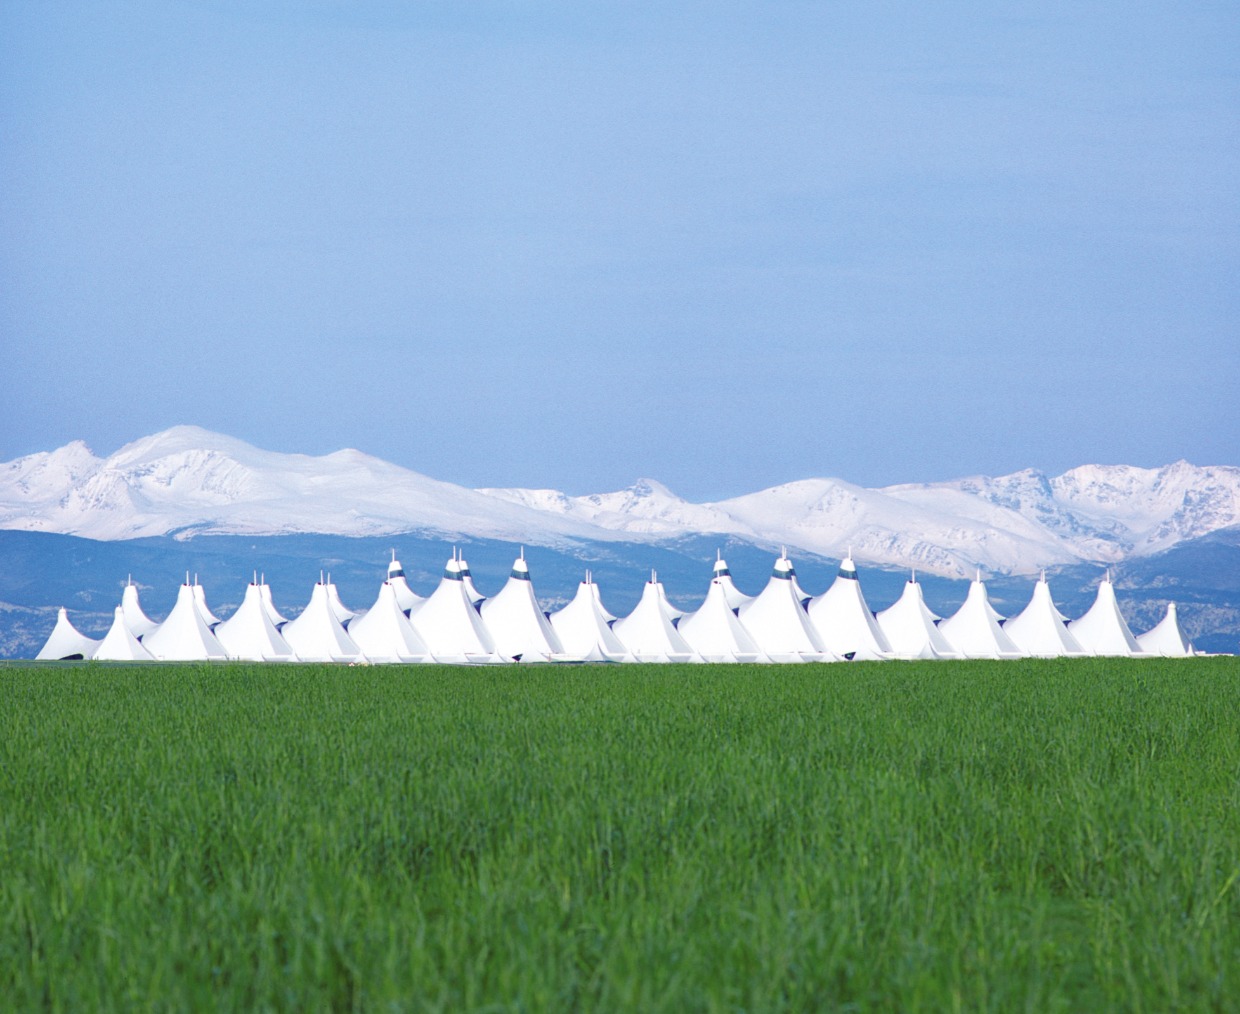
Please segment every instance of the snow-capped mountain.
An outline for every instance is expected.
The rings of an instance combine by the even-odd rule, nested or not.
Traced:
[[[700,535],[723,535],[765,547],[784,546],[824,556],[852,555],[871,564],[907,566],[948,577],[970,576],[977,566],[991,573],[1024,574],[1045,567],[1082,563],[1112,563],[1152,554],[1240,522],[1240,467],[1198,467],[1182,462],[1155,469],[1090,464],[1051,478],[1035,471],[870,490],[832,478],[802,480],[715,503],[693,504],[648,478],[621,492],[572,497],[556,490],[465,489],[349,449],[320,457],[270,452],[194,427],[180,426],[130,444],[102,459],[79,442],[0,465],[0,528],[60,533],[106,541],[160,535],[317,533],[368,536],[415,532],[437,536],[487,538],[555,547],[591,541],[653,543]]]
[[[351,449],[319,457],[262,451],[235,439],[190,426],[180,426],[134,442],[101,460],[79,440],[55,451],[27,456],[0,466],[0,528],[73,534],[103,541],[162,535],[329,533],[362,536],[419,530],[449,537],[463,535],[519,540],[532,530],[549,539],[601,537],[596,529],[503,502],[469,489],[430,478]]]

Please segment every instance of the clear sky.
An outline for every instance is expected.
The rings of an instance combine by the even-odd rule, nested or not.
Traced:
[[[1240,464],[1240,4],[1168,0],[1129,3],[637,2],[50,2],[0,1],[0,460],[84,438],[98,454],[175,423],[197,423],[275,450],[321,453],[350,445],[448,481],[600,492],[652,475],[690,499],[718,498],[817,474],[873,485],[1098,462]]]

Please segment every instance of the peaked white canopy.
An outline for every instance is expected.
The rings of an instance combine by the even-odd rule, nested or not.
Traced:
[[[1080,618],[1069,623],[1068,629],[1087,652],[1100,656],[1128,656],[1142,654],[1142,650],[1120,612],[1113,585],[1108,575],[1099,585],[1095,601],[1088,611]]]
[[[300,615],[283,626],[279,632],[298,660],[310,662],[350,662],[363,660],[361,649],[349,635],[332,607],[329,586],[324,580],[315,584],[308,604]]]
[[[795,568],[784,553],[776,561],[768,584],[756,598],[740,607],[740,617],[759,649],[773,661],[794,662],[805,660],[832,660],[836,657],[827,652],[803,605],[795,583]]]
[[[459,564],[462,584],[467,595],[474,606],[478,607],[487,597],[477,590],[472,579],[472,575],[468,564],[462,554],[459,558]]]
[[[957,658],[958,654],[936,625],[937,616],[926,606],[921,586],[913,576],[905,585],[899,599],[891,606],[877,613],[876,620],[896,657],[912,659],[943,658]]]
[[[135,637],[141,638],[157,628],[159,624],[148,616],[143,610],[140,603],[138,589],[130,577],[123,589],[121,603],[127,627]]]
[[[328,604],[332,612],[340,623],[347,628],[348,624],[359,614],[345,605],[341,599],[337,587],[331,580],[330,575],[328,575],[326,586],[326,593]]]
[[[614,622],[612,629],[632,656],[641,661],[691,661],[694,653],[683,637],[676,629],[673,620],[682,614],[668,603],[662,584],[652,572],[651,580],[645,584],[641,598],[631,614]]]
[[[1147,654],[1165,657],[1188,657],[1194,654],[1193,647],[1178,621],[1176,602],[1168,602],[1165,616],[1154,628],[1136,637],[1140,649]]]
[[[601,595],[598,585],[593,580],[592,571],[587,571],[586,578],[586,582],[589,586],[599,612],[610,625],[618,618],[608,610],[601,601]]]
[[[265,584],[265,576],[258,581],[262,604],[267,616],[278,629],[284,624],[288,622],[287,618],[282,615],[275,606],[270,586]]]
[[[207,603],[204,587],[197,580],[196,574],[192,588],[195,601],[200,613],[203,617],[209,627],[213,627],[221,622],[219,617],[212,612]]]
[[[368,611],[351,622],[347,631],[367,659],[373,662],[407,662],[428,660],[430,656],[429,650],[412,625],[401,607],[394,581],[386,580],[381,584],[375,603]]]
[[[52,660],[87,659],[92,658],[102,641],[91,638],[77,630],[69,619],[65,608],[61,607],[58,611],[57,622],[47,641],[36,656],[36,660]]]
[[[585,580],[580,583],[573,599],[561,609],[551,614],[549,620],[567,657],[589,660],[607,660],[618,661],[626,655],[626,648],[610,627],[610,615],[602,608],[597,588],[588,572]]]
[[[459,562],[454,558],[448,561],[440,584],[411,617],[414,628],[435,658],[444,661],[462,662],[483,661],[498,661],[493,638],[465,589]]]
[[[706,597],[699,609],[682,617],[676,625],[676,630],[688,645],[707,662],[753,662],[763,659],[761,650],[730,605],[724,580],[715,576],[710,583]]]
[[[1024,655],[1032,657],[1055,657],[1084,655],[1088,654],[1067,628],[1058,609],[1054,604],[1044,573],[1035,584],[1030,602],[1020,613],[1002,623],[1002,629]]]
[[[979,575],[971,584],[965,601],[952,616],[939,622],[939,629],[954,649],[966,658],[1019,658],[1022,654],[1019,648],[1003,630],[1000,624],[999,615],[990,603],[985,585]]]
[[[192,585],[187,582],[180,587],[175,605],[167,618],[155,629],[142,638],[142,644],[157,660],[195,660],[222,659],[226,657],[226,652],[207,624],[198,607]]]
[[[842,561],[835,581],[823,594],[811,600],[808,607],[808,614],[825,648],[839,657],[849,659],[870,659],[886,657],[892,649],[864,598],[855,565],[849,556]]]
[[[131,632],[126,625],[123,606],[116,606],[114,612],[114,617],[112,625],[95,652],[94,659],[102,661],[154,661],[154,657]]]
[[[393,549],[392,559],[388,566],[387,575],[387,580],[390,584],[399,606],[407,615],[425,600],[411,590],[408,584],[401,563],[397,560]]]
[[[215,626],[214,633],[230,658],[257,661],[271,660],[290,661],[294,659],[294,652],[273,621],[264,599],[264,589],[269,594],[269,586],[251,583],[247,586],[242,603],[230,618]]]
[[[547,660],[551,656],[564,654],[561,642],[534,594],[528,566],[523,554],[515,560],[508,581],[496,596],[483,601],[480,607],[480,614],[494,641],[496,653],[506,659],[519,659],[526,662]]]
[[[733,610],[740,609],[755,598],[742,592],[735,586],[727,563],[717,550],[717,559],[713,567],[713,579],[720,581],[728,604]]]

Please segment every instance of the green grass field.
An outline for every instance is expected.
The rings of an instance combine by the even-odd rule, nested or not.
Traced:
[[[0,1006],[18,1009],[747,1010],[1240,1010],[1240,658],[1164,661],[1103,660],[788,666],[436,667],[82,666],[0,668]]]

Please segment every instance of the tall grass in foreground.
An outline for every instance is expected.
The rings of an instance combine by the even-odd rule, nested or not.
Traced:
[[[0,668],[0,1006],[73,1010],[164,1008],[799,1010],[840,1008],[949,1010],[1238,1009],[1240,998],[1240,660],[1100,660],[756,667],[353,668],[252,666]]]

